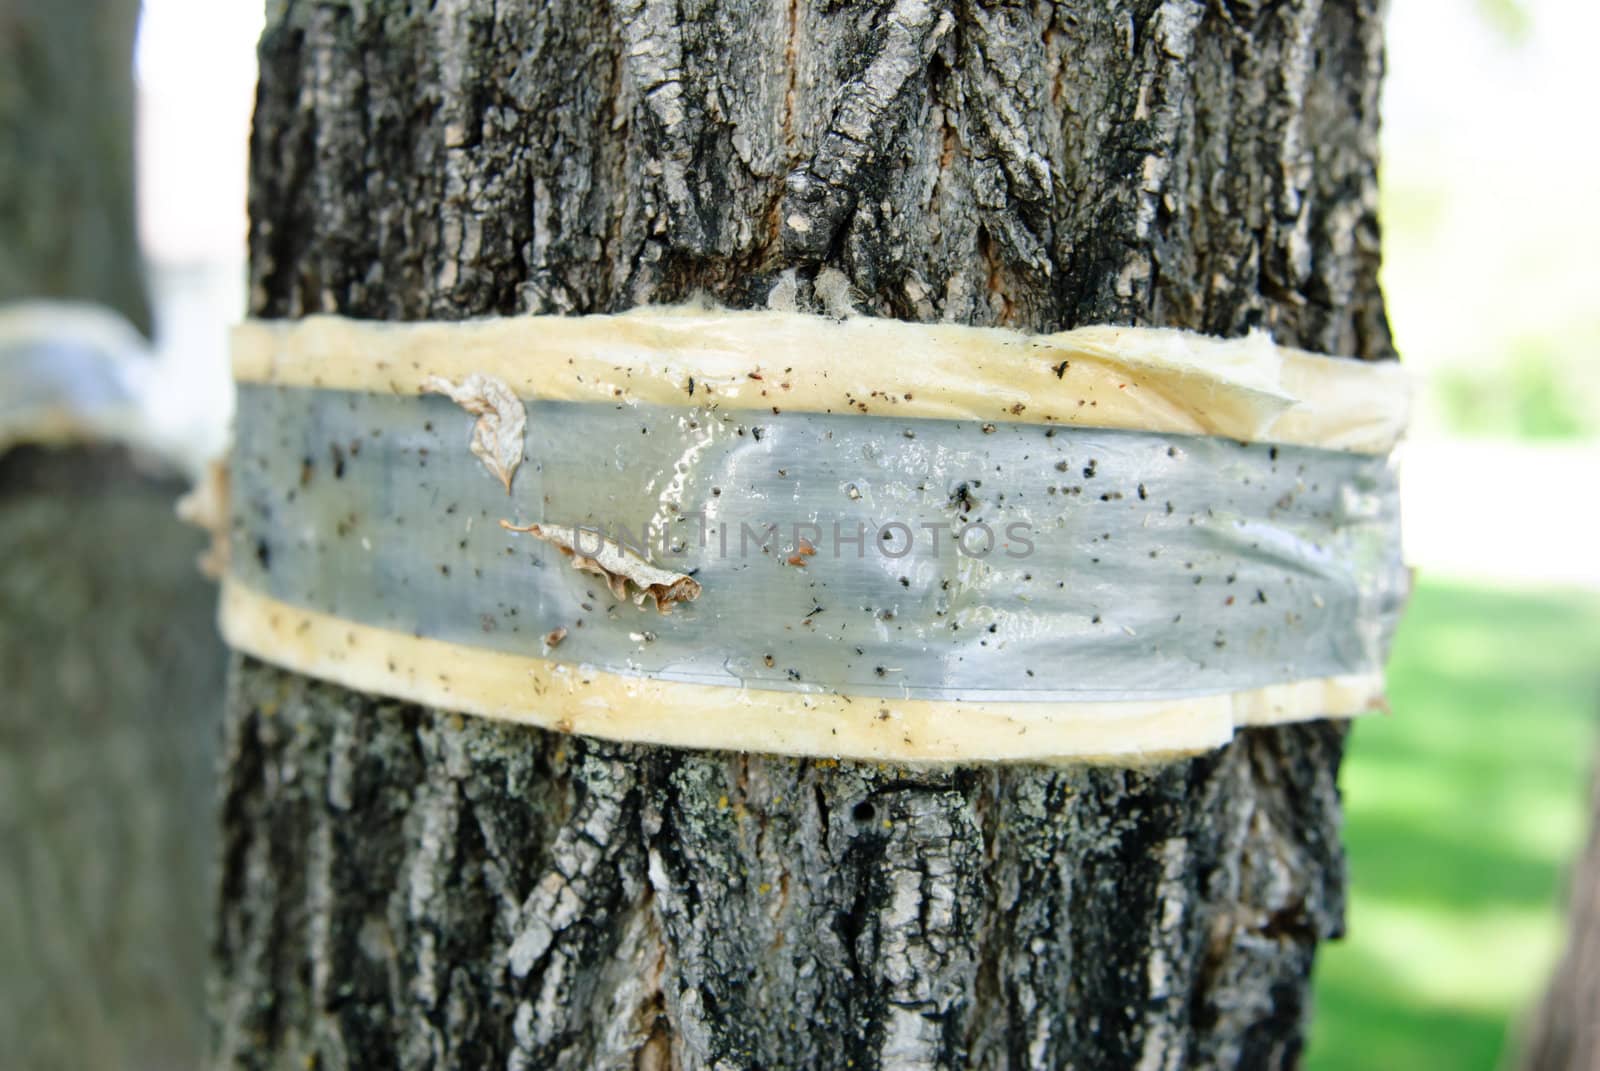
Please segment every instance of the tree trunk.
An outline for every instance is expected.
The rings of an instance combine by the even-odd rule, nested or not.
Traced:
[[[217,704],[223,693],[222,652],[212,621],[215,592],[193,565],[205,540],[171,515],[182,481],[142,472],[119,447],[19,448],[0,458],[0,677],[6,699],[0,706],[0,1028],[0,1065],[36,1071],[196,1068],[204,1061],[205,918]]]
[[[1336,778],[1344,730],[1326,722],[1247,732],[1223,751],[1146,771],[1066,767],[905,768],[629,746],[508,726],[363,696],[246,660],[236,663],[228,724],[219,974],[221,1065],[243,1067],[1214,1067],[1293,1065],[1304,1042],[1313,951],[1342,928],[1344,885]],[[530,3],[526,2],[274,4],[263,39],[252,170],[252,308],[267,318],[326,311],[382,319],[608,311],[705,295],[721,303],[1052,330],[1095,321],[1183,326],[1231,336],[1264,324],[1286,343],[1376,358],[1391,352],[1376,276],[1375,157],[1382,32],[1377,0],[1040,4],[707,2]]]
[[[134,120],[133,42],[139,7],[137,0],[0,0],[0,145],[0,304],[22,298],[57,298],[95,302],[112,308],[148,335],[151,327],[136,228],[133,172]]]
[[[1591,790],[1591,824],[1589,838],[1572,874],[1566,950],[1540,1005],[1535,1011],[1522,1056],[1523,1071],[1587,1071],[1600,1066],[1600,976],[1600,760],[1597,760]]]
[[[16,427],[0,428],[0,1066],[38,1071],[198,1068],[205,1057],[204,983],[212,771],[224,655],[213,624],[215,592],[194,568],[205,539],[172,515],[182,483],[111,443],[5,449]],[[106,305],[147,329],[149,319],[133,218],[133,41],[137,0],[0,0],[0,309],[19,298],[63,298]],[[51,358],[86,361],[80,339],[51,337]],[[15,358],[21,345],[0,319],[0,366]],[[18,387],[18,364],[0,369],[0,392]]]

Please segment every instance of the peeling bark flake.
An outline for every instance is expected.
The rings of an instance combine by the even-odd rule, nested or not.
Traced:
[[[443,394],[470,413],[478,416],[470,446],[471,452],[481,460],[490,473],[501,481],[509,496],[513,478],[523,456],[526,415],[523,404],[502,380],[475,372],[457,385],[439,376],[430,376],[426,382],[427,392]]]
[[[197,560],[199,571],[209,579],[220,579],[227,570],[229,560],[230,504],[230,476],[227,458],[209,460],[203,473],[187,493],[176,500],[175,509],[178,520],[206,531],[210,537],[210,544]]]
[[[508,531],[527,533],[554,545],[571,560],[574,568],[601,576],[615,597],[625,599],[629,597],[627,586],[631,581],[639,590],[631,596],[635,605],[642,607],[647,599],[653,600],[659,613],[669,613],[673,603],[693,601],[698,598],[702,589],[700,584],[685,574],[660,569],[614,542],[595,533],[571,527],[533,524],[522,527],[501,519],[500,525]],[[589,555],[579,548],[588,541],[597,545],[596,553]]]

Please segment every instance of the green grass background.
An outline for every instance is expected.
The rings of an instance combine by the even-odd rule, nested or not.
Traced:
[[[1342,776],[1351,889],[1346,939],[1323,946],[1317,966],[1316,1011],[1306,1065],[1313,1071],[1382,1068],[1467,1070],[1503,1066],[1528,1007],[1536,1000],[1562,944],[1566,873],[1587,832],[1587,792],[1600,718],[1600,596],[1578,593],[1514,593],[1423,579],[1400,630],[1390,666],[1391,716],[1371,716],[1356,724]]]

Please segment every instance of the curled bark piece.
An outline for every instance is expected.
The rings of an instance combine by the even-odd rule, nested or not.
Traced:
[[[693,601],[699,597],[702,586],[689,576],[659,568],[614,542],[595,533],[565,526],[532,524],[522,527],[502,519],[500,525],[510,531],[527,533],[554,545],[571,559],[574,568],[601,576],[615,597],[620,599],[629,598],[627,583],[632,582],[638,589],[631,597],[635,604],[642,607],[647,599],[654,600],[658,613],[669,613],[673,603]],[[598,551],[592,556],[580,549],[580,542],[592,542],[598,545]]]
[[[187,492],[176,501],[175,510],[179,520],[206,531],[210,537],[210,545],[198,556],[197,564],[201,574],[212,579],[220,579],[227,570],[230,556],[230,473],[227,458],[215,458],[207,463],[201,475]]]
[[[440,376],[429,376],[424,383],[426,392],[444,394],[468,412],[478,416],[470,446],[471,451],[504,486],[509,495],[512,481],[523,455],[526,416],[523,404],[506,384],[497,378],[474,372],[457,385]]]

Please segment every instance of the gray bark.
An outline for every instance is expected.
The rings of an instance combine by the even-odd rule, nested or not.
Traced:
[[[626,746],[518,728],[367,697],[241,659],[229,706],[219,967],[220,1065],[232,1067],[1177,1067],[1292,1066],[1304,1041],[1313,950],[1342,929],[1344,887],[1336,778],[1344,730],[1327,722],[1249,732],[1220,752],[1150,770],[890,767]],[[324,311],[384,319],[604,311],[706,295],[720,302],[1050,330],[1095,321],[1186,326],[1231,336],[1259,323],[1289,343],[1372,358],[1392,352],[1376,280],[1375,157],[1382,32],[1377,0],[1017,4],[620,1],[615,3],[274,3],[263,40],[251,183],[252,309],[269,318]]]

